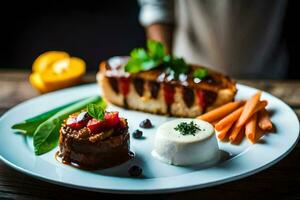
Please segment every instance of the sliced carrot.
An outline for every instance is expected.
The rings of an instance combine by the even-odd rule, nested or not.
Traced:
[[[271,120],[270,120],[268,111],[265,109],[263,109],[258,112],[258,125],[263,131],[267,131],[272,129],[273,127]]]
[[[257,113],[255,113],[249,120],[246,124],[245,129],[245,134],[247,138],[251,143],[255,143],[255,139],[257,126]]]
[[[217,119],[216,121],[210,122],[214,127],[219,121]]]
[[[265,100],[263,100],[259,102],[256,107],[253,113],[255,113],[265,108],[268,104],[269,103]]]
[[[231,125],[236,121],[238,120],[241,115],[242,111],[243,113],[244,106],[241,107],[231,113],[227,116],[222,119],[215,125],[215,129],[219,131],[220,131],[226,127],[227,125],[231,124]]]
[[[257,143],[264,134],[265,132],[258,127],[257,126],[257,130],[255,131],[257,131],[255,137],[255,143]]]
[[[217,108],[202,115],[197,117],[197,119],[200,119],[208,122],[212,122],[217,120],[218,119],[222,118],[233,111],[237,108],[243,104],[243,101],[234,101],[236,102],[231,102]]]
[[[232,128],[231,135],[230,133],[229,140],[232,144],[236,139],[239,133],[243,127],[244,126],[239,126],[238,128],[237,124],[236,122]]]
[[[231,144],[239,145],[243,140],[243,139],[245,135],[245,131],[244,128],[245,130],[244,126],[243,126],[236,137],[234,141],[231,142]]]
[[[261,95],[261,91],[258,91],[257,93],[253,95],[250,99],[247,100],[244,108],[243,111],[236,124],[236,127],[240,127],[244,125],[246,122],[253,114],[257,105],[259,102]]]
[[[227,134],[227,133],[231,127],[233,123],[229,123],[231,124],[227,124],[223,129],[218,132],[218,137],[220,140],[224,140]]]

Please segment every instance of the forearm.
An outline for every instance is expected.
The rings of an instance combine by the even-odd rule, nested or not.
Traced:
[[[141,9],[139,19],[141,24],[145,27],[147,38],[159,41],[163,43],[166,47],[169,54],[172,50],[172,38],[173,34],[174,16],[174,0],[139,0],[140,6],[141,4]]]
[[[154,24],[152,24],[146,27],[146,30],[147,38],[150,39],[156,40],[162,42],[166,47],[167,53],[171,54],[172,52],[173,31],[174,28],[173,25],[168,24],[156,23]]]

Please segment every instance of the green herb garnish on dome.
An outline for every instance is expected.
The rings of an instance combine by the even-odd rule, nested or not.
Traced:
[[[177,131],[178,131],[183,135],[191,135],[195,136],[195,134],[197,130],[201,130],[192,120],[190,123],[184,122],[179,123],[174,129]]]

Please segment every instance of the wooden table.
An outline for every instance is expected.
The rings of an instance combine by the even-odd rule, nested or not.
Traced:
[[[231,198],[236,199],[246,198],[253,199],[263,198],[296,199],[300,199],[300,144],[298,143],[294,150],[288,156],[278,163],[271,167],[259,173],[246,178],[221,185],[208,188],[177,193],[158,195],[149,195],[145,196],[135,195],[115,195],[85,191],[59,186],[41,181],[20,173],[10,168],[0,161],[0,198],[25,199],[83,199],[91,199],[95,198],[108,199],[168,199],[227,199]],[[0,115],[15,105],[23,101],[39,95],[29,84],[27,80],[29,73],[28,71],[2,71],[0,73]],[[300,80],[291,80],[287,81],[273,80],[239,80],[238,82],[262,89],[280,98],[290,105],[300,117]],[[95,76],[91,74],[85,77],[85,82],[91,82],[95,81]]]

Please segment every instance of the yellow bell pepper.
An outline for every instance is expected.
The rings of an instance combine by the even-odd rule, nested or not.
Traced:
[[[32,68],[33,72],[41,72],[56,61],[61,59],[68,58],[69,58],[69,54],[65,52],[59,51],[50,51],[46,52],[37,57],[33,64]]]
[[[74,57],[61,57],[58,59],[54,59],[55,55],[63,56],[59,54],[47,54],[48,52],[42,55],[49,56],[51,58],[41,57],[40,62],[41,66],[37,65],[33,65],[33,72],[29,78],[31,84],[38,90],[43,93],[52,91],[71,86],[76,84],[81,81],[82,77],[85,73],[86,65],[82,59]],[[69,55],[66,52],[65,55]],[[48,65],[44,65],[45,62]],[[36,58],[39,59],[40,57]]]

